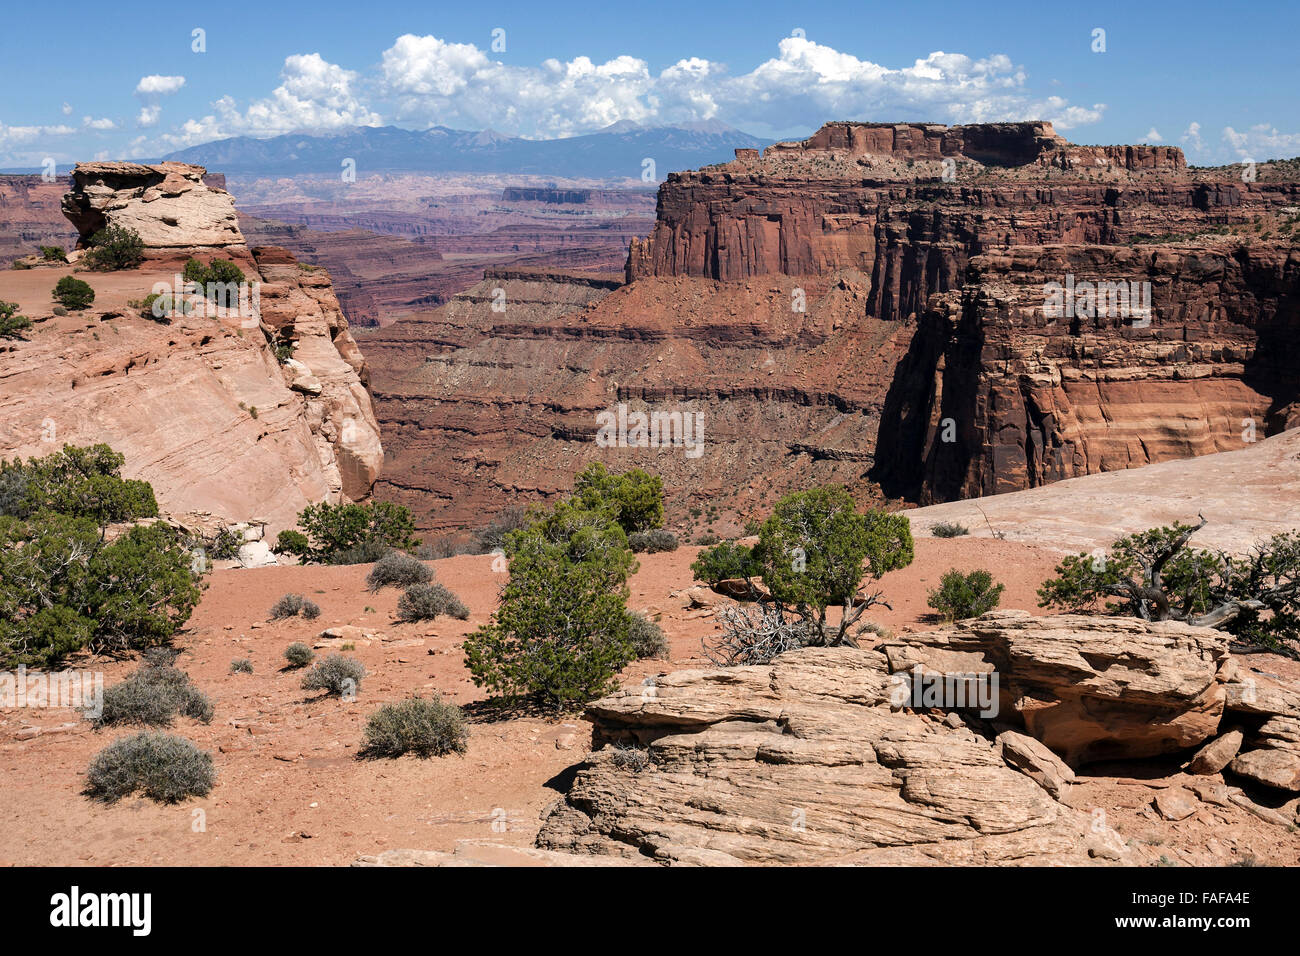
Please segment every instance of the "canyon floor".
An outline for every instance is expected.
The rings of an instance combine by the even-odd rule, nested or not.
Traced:
[[[502,579],[487,556],[459,556],[432,562],[438,579],[460,595],[472,611],[469,620],[411,624],[395,623],[396,588],[369,594],[363,585],[368,566],[215,570],[202,602],[178,641],[178,664],[215,703],[217,715],[209,726],[181,718],[174,729],[214,754],[219,782],[210,797],[166,807],[135,797],[107,807],[81,796],[85,770],[94,754],[133,728],[94,730],[71,710],[7,711],[0,715],[0,861],[11,864],[77,865],[254,864],[341,865],[391,849],[453,850],[461,840],[531,847],[544,810],[558,798],[570,768],[582,761],[590,746],[590,726],[576,716],[491,716],[462,663],[461,643],[467,634],[490,617]],[[1085,768],[1070,803],[1078,807],[1105,808],[1109,824],[1127,839],[1143,842],[1175,865],[1300,864],[1300,838],[1295,829],[1267,823],[1237,806],[1202,805],[1194,815],[1175,824],[1162,820],[1150,806],[1156,790],[1184,780],[1177,759]],[[893,630],[932,628],[925,595],[947,568],[990,568],[1007,586],[1002,607],[1035,608],[1034,591],[1061,553],[1021,542],[973,537],[944,539],[920,536],[915,563],[881,582],[893,609],[881,609],[875,620]],[[356,758],[366,718],[379,704],[431,692],[472,707],[470,746],[464,757],[367,761]],[[640,557],[640,569],[631,581],[630,607],[661,615],[672,658],[633,663],[619,678],[625,686],[657,673],[705,664],[700,641],[716,630],[710,609],[693,609],[676,593],[690,584],[694,547]],[[299,688],[301,673],[282,670],[284,648],[297,639],[320,646],[323,629],[349,625],[365,636],[340,638],[369,671],[355,703],[315,698]],[[299,592],[321,604],[320,619],[270,622],[267,610],[284,592]],[[1252,655],[1244,664],[1293,680],[1300,679],[1300,664],[1270,655]],[[137,666],[136,662],[85,659],[71,666],[103,670],[106,684],[116,683]],[[230,674],[230,661],[248,657],[254,673]],[[1296,800],[1269,805],[1293,817]]]

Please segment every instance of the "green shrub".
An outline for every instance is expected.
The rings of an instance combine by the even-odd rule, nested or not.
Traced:
[[[18,305],[14,303],[0,300],[0,338],[16,338],[22,332],[32,328],[32,321],[25,316],[16,314]]]
[[[107,803],[113,803],[136,792],[159,803],[175,803],[191,796],[204,796],[212,791],[216,775],[211,756],[186,739],[156,731],[147,731],[118,740],[94,757],[88,769],[86,795]]]
[[[307,644],[300,642],[294,642],[287,647],[284,656],[290,668],[301,668],[311,664],[315,656],[314,652]]]
[[[300,513],[298,520],[303,539],[293,536],[286,539],[287,532],[282,532],[277,540],[277,547],[283,542],[287,548],[301,548],[305,542],[305,550],[291,550],[303,560],[334,564],[374,563],[391,551],[413,551],[420,546],[414,535],[414,523],[409,510],[402,506],[386,502],[372,502],[365,504],[337,504],[321,503],[310,505]]]
[[[167,662],[147,663],[125,680],[104,690],[102,710],[98,716],[92,718],[97,726],[135,724],[156,727],[170,726],[178,714],[205,723],[211,723],[214,712],[210,699],[190,683],[188,675]]]
[[[95,292],[89,284],[72,276],[63,276],[55,285],[52,296],[60,305],[72,311],[84,310],[92,304],[95,298]]]
[[[436,698],[432,700],[413,698],[398,703],[385,705],[369,717],[364,734],[364,745],[359,754],[367,758],[394,758],[409,753],[425,758],[453,753],[465,753],[467,749],[468,729],[462,712],[459,707]]]
[[[724,580],[742,579],[749,580],[761,574],[762,566],[750,548],[735,542],[722,542],[698,553],[695,561],[690,565],[695,579],[712,587]]]
[[[191,314],[192,306],[189,301],[169,293],[150,293],[143,301],[139,303],[142,317],[158,320],[169,319],[177,314],[186,315]]]
[[[614,674],[634,658],[626,616],[627,579],[637,564],[626,544],[626,534],[607,508],[588,509],[575,497],[536,517],[528,527],[508,534],[505,548],[510,574],[493,620],[470,635],[464,643],[467,665],[476,684],[511,699],[527,697],[560,710],[596,698],[611,689]]]
[[[938,538],[952,538],[969,535],[969,529],[965,526],[959,523],[951,522],[940,522],[931,527],[931,535]]]
[[[52,313],[57,316],[65,316],[68,314],[68,310],[64,307],[60,305],[57,305],[52,308]]]
[[[665,634],[660,626],[639,612],[628,611],[628,637],[638,659],[646,659],[650,658],[665,659],[669,658],[669,649]]]
[[[233,659],[230,665],[229,671],[233,674],[237,673],[252,674],[254,670],[251,660],[247,658]]]
[[[301,616],[307,620],[314,620],[320,617],[321,610],[318,604],[311,600],[304,598],[301,610]]]
[[[995,584],[990,573],[985,570],[978,570],[965,574],[955,569],[951,569],[943,574],[939,587],[929,592],[928,605],[942,614],[947,621],[961,620],[981,615],[995,608],[999,603],[1005,585]]]
[[[110,226],[93,234],[88,242],[89,250],[85,260],[90,268],[100,271],[112,271],[133,268],[141,263],[144,257],[144,244],[139,234],[128,228],[120,226]]]
[[[359,661],[339,654],[333,654],[323,660],[315,664],[305,676],[301,685],[303,689],[311,691],[324,691],[329,695],[352,697],[359,691],[362,679],[366,676],[365,668]]]
[[[368,591],[375,592],[386,586],[407,586],[417,584],[426,584],[432,580],[434,574],[424,563],[408,554],[395,551],[387,554],[380,558],[366,577],[366,586]]]
[[[209,300],[221,306],[232,307],[238,305],[239,287],[245,280],[245,275],[233,262],[223,259],[214,259],[206,266],[197,258],[190,258],[184,267],[183,277],[186,282],[197,284],[200,288],[196,290]]]
[[[278,554],[290,554],[305,558],[310,553],[310,544],[305,534],[295,530],[282,530],[277,536],[276,542],[272,550]]]
[[[590,465],[575,477],[573,502],[586,510],[605,511],[627,534],[663,527],[664,517],[662,479],[637,468],[621,474],[611,474],[602,463],[597,462]]]
[[[454,593],[438,582],[428,584],[412,584],[397,602],[397,617],[404,622],[414,622],[435,619],[439,616],[445,615],[461,620],[466,620],[469,616],[469,610]]]
[[[69,652],[85,647],[101,652],[139,650],[165,643],[192,612],[200,593],[192,557],[175,530],[164,524],[133,525],[113,538],[107,534],[108,525],[157,515],[157,504],[149,483],[122,479],[119,473],[123,459],[104,444],[90,448],[68,447],[43,459],[0,461],[0,666],[51,665]]]
[[[208,546],[208,550],[211,557],[218,560],[229,560],[238,557],[240,549],[245,542],[242,533],[230,527],[222,527],[216,533],[212,541]]]
[[[53,245],[39,245],[38,250],[44,261],[68,262],[66,251],[61,246]]]
[[[634,553],[646,553],[669,552],[677,550],[679,544],[675,535],[671,532],[664,529],[653,529],[649,531],[629,533],[628,538],[629,546]]]

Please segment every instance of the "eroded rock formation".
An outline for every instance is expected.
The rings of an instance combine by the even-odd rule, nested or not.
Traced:
[[[152,482],[162,509],[175,517],[200,516],[196,523],[260,521],[273,531],[294,525],[297,512],[309,502],[366,498],[382,466],[383,454],[366,384],[369,373],[324,271],[302,266],[283,248],[248,248],[235,225],[229,195],[202,185],[203,169],[95,163],[78,167],[64,208],[73,211],[85,237],[106,223],[128,225],[147,237],[146,262],[137,270],[77,273],[96,290],[95,304],[86,311],[55,316],[49,290],[70,266],[0,274],[0,298],[16,301],[37,326],[22,339],[7,341],[0,353],[0,455],[37,456],[64,445],[106,442],[126,456],[125,473]],[[143,315],[142,300],[159,286],[174,289],[182,263],[192,254],[206,262],[218,254],[238,264],[250,288],[243,305],[215,311],[196,294],[185,294],[191,311],[162,318]],[[179,236],[198,242],[199,246],[173,245]]]
[[[951,627],[913,634],[885,647],[891,672],[901,674],[996,673],[1001,697],[999,717],[1019,719],[1030,734],[1074,765],[1102,759],[1128,759],[1181,751],[1201,744],[1217,732],[1227,697],[1225,686],[1235,674],[1224,632],[1180,623],[1074,615],[1036,617],[1022,611],[996,611]]]
[[[538,847],[554,850],[649,857],[677,864],[1093,864],[1111,861],[1142,862],[1143,851],[1053,797],[1045,780],[1035,780],[1023,765],[1023,747],[1004,759],[1002,746],[962,726],[893,706],[887,660],[879,651],[843,648],[791,651],[765,666],[678,671],[588,705],[596,750],[580,768],[564,800],[553,807],[538,836]]]
[[[224,189],[204,185],[205,168],[181,163],[142,164],[125,162],[78,163],[72,174],[72,190],[62,198],[63,213],[79,231],[81,245],[100,229],[113,224],[138,232],[149,249],[245,247],[232,197]]]

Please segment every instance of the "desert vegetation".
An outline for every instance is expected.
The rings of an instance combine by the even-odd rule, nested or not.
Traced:
[[[32,326],[31,320],[25,316],[17,314],[18,304],[10,302],[0,301],[0,339],[19,337],[21,333],[29,330]]]
[[[537,513],[529,525],[506,535],[505,548],[510,573],[494,617],[465,641],[466,663],[476,684],[508,699],[529,698],[554,709],[566,709],[599,696],[611,688],[614,675],[637,655],[629,631],[627,578],[638,566],[627,540],[627,526],[642,531],[662,521],[662,482],[638,470],[615,476],[596,464],[579,474],[574,494],[547,511]]]
[[[119,739],[98,754],[88,767],[86,795],[106,803],[112,803],[137,792],[152,800],[163,803],[176,803],[189,797],[207,795],[215,784],[216,773],[211,756],[184,738],[156,731],[145,731],[133,736]]]
[[[138,650],[167,643],[196,607],[201,590],[191,554],[182,545],[178,532],[164,523],[142,521],[157,516],[157,503],[149,483],[120,477],[124,458],[103,444],[86,448],[65,446],[63,450],[40,459],[0,461],[0,665],[51,665],[81,647],[103,652]]]
[[[1246,556],[1188,546],[1190,539],[1208,522],[1202,517],[1197,524],[1178,523],[1124,536],[1105,551],[1069,556],[1056,567],[1056,575],[1039,588],[1039,606],[1082,612],[1125,614],[1149,620],[1174,620],[1226,630],[1246,642],[1276,648],[1300,641],[1300,532],[1281,532],[1257,543]]]
[[[287,647],[284,654],[288,669],[296,669],[305,667],[311,664],[315,657],[314,651],[306,644],[302,642],[294,642]]]
[[[278,535],[275,550],[279,553],[293,554],[303,561],[331,564],[353,564],[377,562],[391,551],[414,551],[420,544],[414,537],[415,525],[407,508],[387,502],[375,502],[363,504],[348,503],[342,504],[320,503],[309,505],[298,516],[298,530],[285,530]]]
[[[88,243],[89,249],[85,258],[86,264],[92,269],[98,271],[113,271],[134,268],[142,262],[144,257],[144,244],[139,234],[132,230],[123,226],[111,225],[94,233]]]
[[[397,607],[397,616],[399,620],[406,622],[433,620],[440,616],[448,616],[465,621],[469,616],[469,609],[456,595],[439,582],[422,582],[409,585],[399,600]]]
[[[165,661],[147,661],[126,680],[105,689],[101,714],[92,718],[97,726],[133,724],[155,727],[169,727],[179,715],[206,724],[211,722],[214,712],[212,701],[191,683],[188,675]]]
[[[86,282],[73,276],[64,276],[56,283],[52,293],[52,298],[61,306],[70,311],[82,311],[94,303],[95,295],[93,288]]]
[[[929,592],[927,603],[949,622],[976,617],[997,607],[1004,589],[1004,584],[995,583],[991,574],[982,569],[964,573],[956,569],[951,569],[943,574],[939,586]]]
[[[705,650],[713,661],[725,664],[761,663],[786,650],[807,645],[832,646],[855,643],[854,630],[865,610],[876,604],[887,606],[880,591],[861,592],[862,580],[875,581],[888,572],[909,565],[915,553],[907,516],[876,511],[858,513],[852,496],[841,486],[826,486],[785,496],[758,529],[759,542],[751,549],[737,543],[722,543],[701,554],[692,566],[697,579],[714,586],[735,578],[742,594],[757,603],[757,607],[731,607],[719,612],[725,633]],[[827,617],[832,606],[841,610],[837,623]]]
[[[369,717],[364,733],[364,743],[359,755],[370,759],[398,757],[409,753],[422,758],[441,756],[453,753],[465,753],[469,737],[467,724],[459,707],[435,697],[431,700],[415,698],[383,706]]]
[[[340,654],[332,654],[317,663],[304,675],[301,686],[306,691],[324,691],[327,696],[353,697],[359,691],[362,679],[367,675],[363,665],[354,658],[350,658]]]
[[[296,593],[288,593],[279,598],[269,611],[269,619],[274,620],[281,620],[300,616],[305,619],[312,620],[320,616],[320,608],[316,603]]]
[[[376,562],[366,578],[367,591],[376,592],[387,586],[409,587],[413,585],[430,583],[434,573],[420,560],[408,554],[394,551],[384,555]]]

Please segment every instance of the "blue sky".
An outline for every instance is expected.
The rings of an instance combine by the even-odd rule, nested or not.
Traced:
[[[404,2],[228,3],[193,10],[122,0],[108,7],[78,3],[10,5],[0,41],[0,167],[35,166],[48,156],[63,164],[80,159],[146,157],[216,138],[357,125],[450,126],[544,137],[587,132],[623,119],[649,124],[697,120],[725,123],[762,136],[802,137],[829,119],[971,121],[1048,117],[1071,140],[1096,143],[1159,142],[1183,147],[1194,164],[1300,155],[1300,102],[1295,93],[1300,4],[1288,3],[1049,3],[788,3],[457,3]],[[192,30],[205,30],[206,53],[193,52]],[[1093,52],[1095,29],[1104,30],[1105,52]],[[496,29],[504,30],[504,49],[492,49]]]

